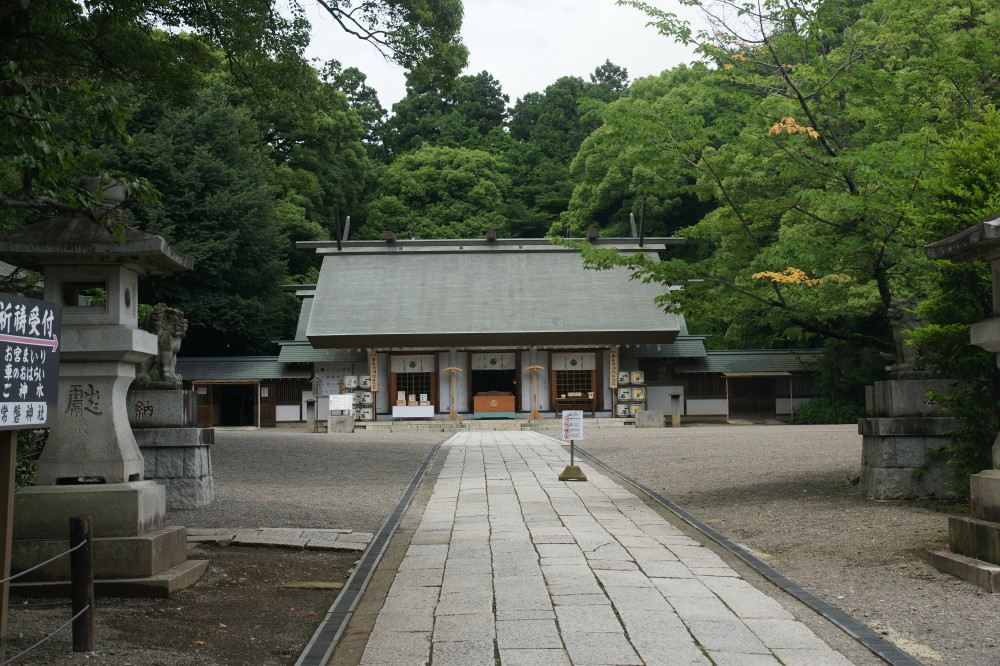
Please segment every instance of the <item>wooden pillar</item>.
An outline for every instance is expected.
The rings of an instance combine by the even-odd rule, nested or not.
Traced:
[[[544,367],[534,364],[526,368],[532,371],[532,411],[530,417],[532,419],[540,419],[541,417],[537,407],[537,374],[538,370],[544,370]]]
[[[444,369],[450,372],[450,411],[446,420],[460,420],[456,410],[455,405],[456,396],[455,395],[455,373],[461,371],[461,369],[454,365]]]

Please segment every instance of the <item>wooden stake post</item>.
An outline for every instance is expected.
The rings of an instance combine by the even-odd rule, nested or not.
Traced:
[[[10,566],[13,514],[14,475],[16,466],[17,444],[17,431],[0,432],[0,519],[2,519],[2,536],[3,542],[0,546],[0,579],[7,579],[10,574]],[[6,655],[9,582],[2,582],[0,586],[0,661]]]

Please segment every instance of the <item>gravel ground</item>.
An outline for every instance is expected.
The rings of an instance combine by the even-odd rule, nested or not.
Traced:
[[[947,545],[947,514],[964,512],[962,507],[942,502],[877,502],[864,499],[856,483],[860,473],[861,439],[854,425],[840,426],[687,426],[679,429],[587,430],[581,446],[614,467],[654,489],[736,541],[743,544],[816,593],[842,608],[927,664],[994,665],[1000,663],[1000,598],[951,576],[942,574],[922,561],[923,551]]]
[[[17,663],[26,666],[205,666],[282,665],[294,662],[338,593],[321,589],[287,589],[283,583],[344,582],[359,555],[355,552],[310,551],[268,547],[216,547],[200,545],[189,552],[189,558],[210,560],[209,571],[200,582],[168,599],[98,599],[97,607],[96,653],[72,653],[70,632],[65,630]],[[255,431],[217,429],[212,454],[217,501],[198,510],[168,512],[168,524],[192,527],[278,527],[337,528],[373,532],[383,523],[433,444],[444,439],[444,433],[322,435],[284,428]],[[48,600],[23,598],[12,592],[8,658],[33,644],[68,619],[68,606],[53,606]]]
[[[434,444],[445,439],[446,433],[414,432],[400,434],[369,432],[334,435],[308,433],[298,427],[257,430],[228,430],[216,428],[216,442],[212,448],[213,472],[216,488],[216,501],[209,506],[194,510],[168,511],[168,523],[201,528],[262,527],[338,528],[375,533],[392,509],[420,463]]]

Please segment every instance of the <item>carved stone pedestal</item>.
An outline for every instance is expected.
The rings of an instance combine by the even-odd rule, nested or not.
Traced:
[[[179,390],[133,389],[128,392],[129,417],[133,432],[144,459],[144,477],[165,486],[167,509],[191,509],[207,505],[215,499],[210,449],[214,441],[214,429],[197,427],[197,396],[193,391]]]
[[[947,433],[958,427],[955,419],[943,416],[938,406],[926,397],[927,391],[947,389],[948,380],[932,379],[912,373],[911,378],[882,381],[869,388],[866,398],[867,418],[859,419],[859,431],[863,436],[863,462],[860,486],[868,499],[908,499],[945,497],[948,489],[946,484],[953,476],[944,458],[934,459],[927,452],[948,443]]]

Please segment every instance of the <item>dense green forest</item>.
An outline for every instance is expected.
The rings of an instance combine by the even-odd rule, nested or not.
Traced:
[[[459,38],[462,10],[460,0],[374,0],[355,13],[348,3],[324,4],[359,48],[376,47],[408,70],[407,95],[387,112],[359,69],[305,60],[309,28],[299,4],[281,12],[268,0],[220,3],[88,2],[33,0],[27,8],[8,2],[0,12],[3,82],[0,91],[0,224],[8,227],[55,215],[94,215],[109,208],[80,186],[82,177],[104,174],[126,182],[130,195],[123,209],[96,220],[113,227],[124,222],[164,236],[198,262],[194,274],[144,282],[142,299],[176,304],[191,318],[188,354],[266,353],[292,330],[297,305],[275,286],[315,279],[317,259],[294,248],[295,241],[329,239],[335,230],[334,210],[352,217],[352,238],[380,238],[386,229],[413,238],[481,236],[488,228],[510,237],[579,237],[595,226],[606,236],[629,234],[628,214],[643,215],[648,234],[685,236],[684,249],[658,263],[581,249],[595,268],[625,263],[649,281],[688,285],[670,300],[715,347],[830,347],[821,380],[833,402],[855,403],[883,366],[877,354],[892,350],[887,310],[895,299],[917,296],[928,327],[919,335],[930,362],[978,389],[997,384],[990,355],[965,346],[967,325],[991,315],[985,267],[930,263],[921,247],[1000,212],[1000,113],[1000,8],[985,0],[797,0],[740,5],[718,0],[691,0],[702,20],[693,27],[651,4],[629,0],[613,11],[644,11],[663,37],[693,45],[700,59],[632,82],[624,69],[608,61],[586,78],[567,76],[512,102],[489,71],[462,75],[468,51]]]

